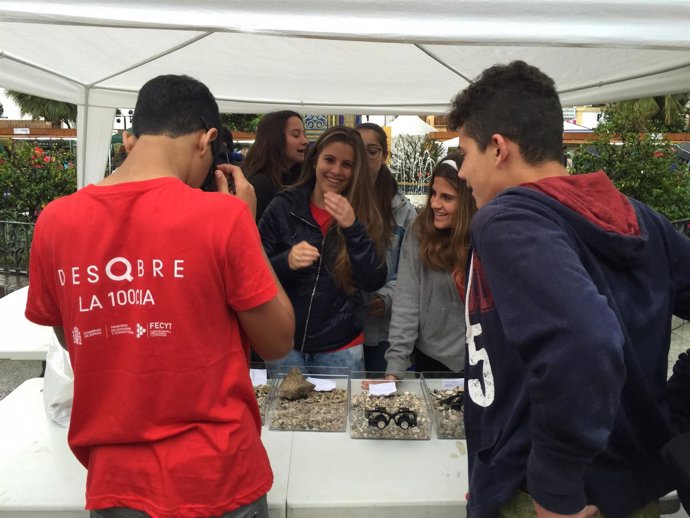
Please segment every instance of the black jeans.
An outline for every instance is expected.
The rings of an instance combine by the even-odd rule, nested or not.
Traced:
[[[444,364],[426,355],[415,347],[412,355],[414,367],[416,372],[444,372],[451,373],[452,371]],[[463,374],[461,372],[455,374]]]
[[[387,362],[385,359],[385,353],[391,344],[387,341],[384,341],[374,346],[365,344],[364,349],[364,358],[365,368],[368,373],[381,372],[385,372],[387,367]]]

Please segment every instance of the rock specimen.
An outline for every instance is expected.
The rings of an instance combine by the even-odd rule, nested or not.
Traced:
[[[279,397],[283,399],[294,400],[305,398],[314,390],[315,385],[307,381],[302,374],[299,368],[295,367],[290,370],[281,383],[279,390]]]

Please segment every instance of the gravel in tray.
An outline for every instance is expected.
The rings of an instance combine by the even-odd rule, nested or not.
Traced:
[[[463,394],[465,393],[459,389],[431,389],[431,402],[436,417],[437,437],[441,439],[465,439],[464,412],[457,409],[457,403],[453,405],[444,402]]]
[[[270,385],[265,384],[254,386],[254,391],[258,404],[261,417],[261,422],[263,426],[264,420],[266,404],[267,397],[269,393]]]
[[[295,400],[287,400],[276,397],[272,404],[269,427],[273,430],[300,431],[315,431],[336,432],[345,430],[347,417],[347,390],[337,388],[327,392],[311,392],[306,398]]]

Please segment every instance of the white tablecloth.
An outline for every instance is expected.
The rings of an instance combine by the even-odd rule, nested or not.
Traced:
[[[44,411],[41,392],[43,385],[43,378],[35,378],[26,381],[0,402],[0,518],[88,518],[88,512],[84,510],[86,470],[74,457],[67,445],[67,431],[47,418]],[[271,518],[285,518],[289,467],[293,433],[271,432],[263,429],[262,439],[269,455],[274,473],[274,484],[268,495],[269,514]]]
[[[52,327],[36,325],[25,318],[24,313],[27,299],[28,287],[24,287],[0,298],[0,359],[25,360],[45,360],[49,341],[54,334]]]

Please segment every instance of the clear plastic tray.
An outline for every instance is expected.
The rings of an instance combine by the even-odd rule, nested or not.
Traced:
[[[352,372],[350,382],[350,436],[354,439],[422,440],[430,440],[432,424],[428,403],[419,373],[405,373],[403,379],[396,381],[383,381],[384,373]],[[395,392],[388,395],[376,395],[377,392],[387,387],[393,388]]]
[[[265,417],[269,393],[272,387],[273,379],[264,364],[255,363],[251,362],[250,365],[250,376],[254,389],[255,396],[258,404],[261,418],[261,424],[264,425],[265,421]]]
[[[423,377],[423,384],[433,416],[437,439],[465,439],[464,414],[463,410],[464,396],[464,380],[450,373],[424,372]]]
[[[277,373],[270,392],[268,402],[267,423],[270,430],[293,431],[345,432],[347,425],[347,419],[349,395],[349,383],[347,370],[338,368],[299,368],[306,380],[316,384],[316,389],[310,393],[305,398],[294,400],[288,400],[280,397],[280,388],[289,369],[282,370]],[[321,384],[335,386],[332,390],[322,391],[318,390]]]

